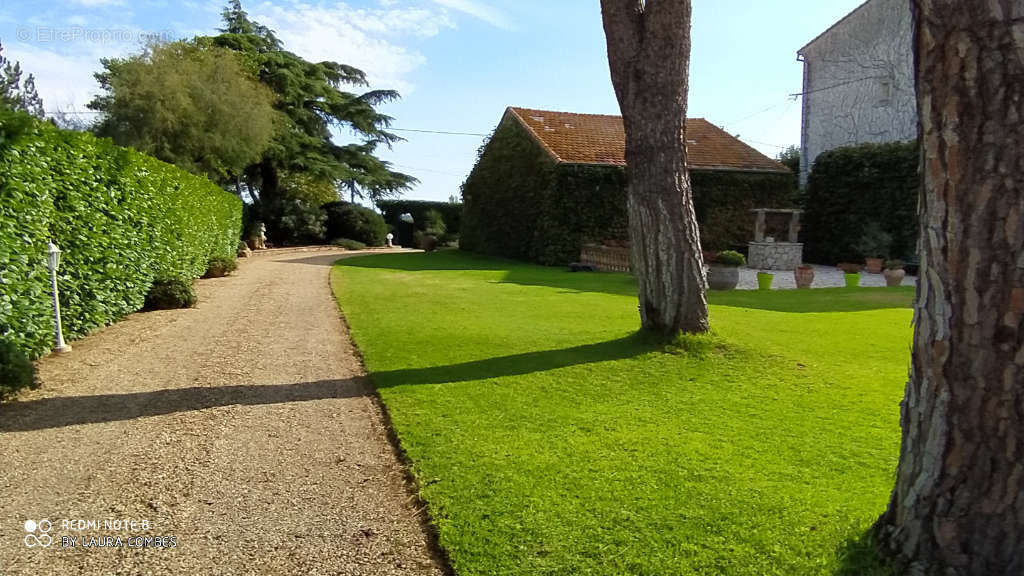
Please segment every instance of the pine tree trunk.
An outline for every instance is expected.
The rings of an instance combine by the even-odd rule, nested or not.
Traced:
[[[689,0],[601,0],[611,75],[623,117],[626,139],[628,206],[632,267],[638,282],[641,319],[644,328],[668,335],[680,332],[706,332],[708,328],[705,273],[689,177],[686,169],[685,120],[687,107],[691,9]]]
[[[879,521],[877,534],[883,550],[908,565],[910,574],[953,576],[1021,576],[1024,570],[1024,275],[1024,0],[915,0],[918,104],[921,122],[923,186],[920,205],[922,262],[916,308],[911,373],[901,411],[902,444],[896,482],[888,510]]]

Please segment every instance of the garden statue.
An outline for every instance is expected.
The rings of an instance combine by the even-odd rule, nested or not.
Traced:
[[[237,256],[239,257],[246,258],[252,256],[252,251],[249,247],[246,242],[240,241],[237,250]]]
[[[394,236],[392,233],[388,233],[386,236],[387,243],[387,247],[392,248],[393,246],[393,240]]]

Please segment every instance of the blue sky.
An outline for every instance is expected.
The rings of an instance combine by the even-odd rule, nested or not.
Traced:
[[[274,29],[289,49],[311,60],[333,60],[364,68],[375,88],[396,88],[403,99],[383,108],[396,119],[395,128],[486,134],[495,127],[507,105],[589,113],[619,114],[610,81],[598,0],[450,0],[242,1],[250,16]],[[689,117],[705,117],[773,158],[785,146],[799,143],[801,102],[788,96],[801,90],[802,66],[796,59],[796,50],[857,6],[863,0],[694,0]],[[219,25],[223,1],[119,0],[0,0],[0,39],[7,57],[21,61],[25,71],[34,73],[48,112],[82,110],[97,89],[91,74],[99,68],[99,58],[134,53],[147,36],[172,39],[212,33]],[[483,137],[400,132],[407,140],[381,155],[422,182],[406,197],[442,200],[459,193],[459,186],[471,169]]]

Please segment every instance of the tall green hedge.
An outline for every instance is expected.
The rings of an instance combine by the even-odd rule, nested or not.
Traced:
[[[404,246],[414,246],[413,238],[415,230],[425,231],[426,225],[426,215],[431,209],[442,213],[448,234],[458,236],[461,232],[461,227],[463,207],[462,203],[398,199],[400,200],[386,200],[377,202],[377,207],[382,211],[385,222],[393,227],[396,236],[395,243]],[[414,218],[414,223],[410,225],[401,221],[400,216],[407,213]]]
[[[611,240],[625,241],[628,237],[628,217],[626,209],[626,177],[623,168],[604,165],[556,164],[517,121],[506,118],[482,150],[477,165],[463,186],[464,214],[460,247],[468,250],[556,265],[578,260],[583,243]],[[790,207],[794,201],[793,174],[732,171],[690,171],[695,205],[704,248],[721,249],[743,246],[753,238],[754,216],[748,211],[757,207]]]
[[[84,133],[66,131],[7,112],[0,112],[0,335],[10,339],[29,355],[38,356],[52,347],[53,333],[49,278],[46,263],[47,243],[52,240],[63,250],[59,276],[64,334],[75,339],[141,308],[152,281],[158,277],[197,278],[204,273],[210,256],[234,256],[241,228],[241,201],[208,181],[147,156]]]
[[[917,260],[915,250],[918,231],[917,208],[919,185],[918,167],[919,153],[917,143],[865,144],[835,149],[821,154],[815,161],[808,179],[803,228],[806,260],[826,264],[844,261],[861,261],[864,256],[856,248],[870,222],[877,222],[883,231],[891,235],[893,241],[888,257],[912,261]]]

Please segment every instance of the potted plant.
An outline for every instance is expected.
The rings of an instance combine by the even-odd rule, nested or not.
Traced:
[[[709,263],[708,272],[707,276],[709,288],[715,290],[730,290],[735,289],[739,281],[739,267],[746,265],[745,257],[739,252],[729,250],[717,253]]]
[[[774,275],[770,273],[764,272],[758,272],[757,274],[758,290],[770,290],[773,281]]]
[[[814,268],[808,264],[802,264],[794,270],[794,277],[798,289],[803,288],[810,288],[814,279]]]
[[[888,287],[900,286],[906,275],[904,268],[905,263],[901,260],[895,259],[893,260],[887,260],[884,265],[884,269],[883,273]]]
[[[883,263],[888,253],[892,243],[892,236],[884,231],[877,222],[871,222],[865,228],[864,234],[855,249],[865,257],[866,268],[868,272],[876,274],[882,272]]]
[[[845,279],[846,287],[850,288],[853,287],[857,287],[859,284],[861,265],[852,263],[845,262],[837,265],[837,268],[843,271]]]

